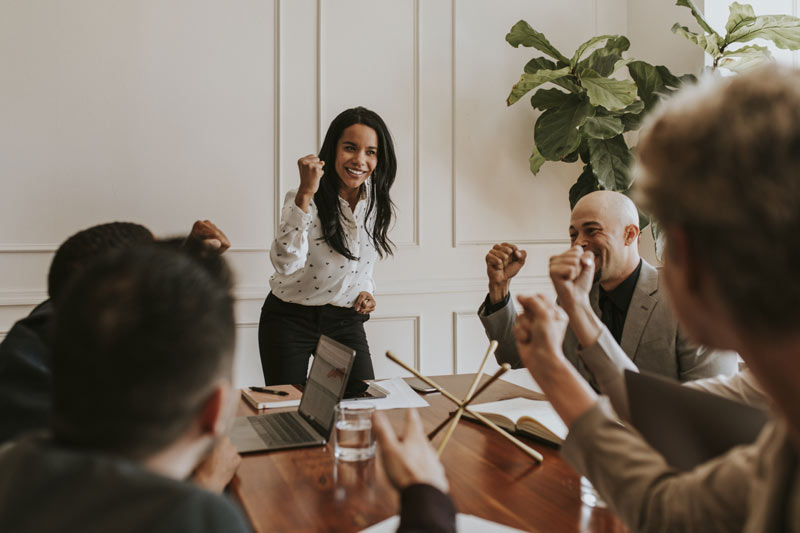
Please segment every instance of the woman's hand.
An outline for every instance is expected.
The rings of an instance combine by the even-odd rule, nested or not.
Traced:
[[[355,303],[353,307],[357,313],[364,314],[368,314],[372,312],[376,307],[376,302],[374,298],[370,292],[362,291],[358,296]]]
[[[298,165],[300,177],[300,185],[295,200],[296,205],[306,212],[308,212],[308,206],[315,193],[317,192],[322,175],[325,162],[320,159],[313,153],[303,157],[298,160]]]

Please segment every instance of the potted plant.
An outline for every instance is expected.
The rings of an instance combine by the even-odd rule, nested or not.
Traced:
[[[722,68],[735,72],[742,72],[753,68],[766,61],[772,61],[772,55],[767,47],[754,44],[743,45],[756,39],[761,39],[772,42],[779,49],[800,50],[800,19],[787,15],[770,15],[756,16],[751,5],[734,2],[729,6],[729,17],[725,27],[724,36],[712,28],[703,15],[690,0],[677,0],[676,5],[688,8],[701,28],[702,32],[694,32],[676,22],[672,27],[672,32],[682,36],[701,47],[712,58],[712,70]]]
[[[568,193],[571,207],[584,195],[596,190],[628,191],[632,181],[630,171],[633,158],[624,134],[639,128],[643,117],[660,99],[677,89],[693,76],[675,76],[667,68],[623,57],[631,44],[624,35],[603,35],[594,37],[581,44],[569,58],[553,46],[543,34],[535,30],[524,19],[513,25],[505,40],[513,47],[523,46],[534,48],[545,55],[532,58],[525,66],[519,81],[513,86],[507,100],[507,105],[513,105],[529,92],[537,88],[530,100],[532,107],[542,112],[534,124],[534,143],[529,161],[531,173],[537,174],[545,161],[583,162],[583,169]],[[621,68],[627,68],[630,79],[615,78]],[[647,226],[647,218],[642,214],[642,227]]]

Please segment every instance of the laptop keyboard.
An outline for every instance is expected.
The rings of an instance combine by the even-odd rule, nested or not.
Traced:
[[[249,418],[250,423],[259,435],[266,443],[273,444],[287,444],[309,442],[314,442],[320,439],[311,433],[302,425],[298,419],[299,415],[295,412],[283,412],[281,413],[276,413],[265,416],[255,416]]]

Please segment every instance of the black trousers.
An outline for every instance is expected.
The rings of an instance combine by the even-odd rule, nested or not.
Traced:
[[[308,306],[282,301],[271,293],[267,297],[262,309],[258,333],[260,357],[266,385],[287,384],[305,384],[309,360],[316,348],[319,338],[323,334],[357,351],[352,369],[349,382],[375,378],[368,344],[363,324],[369,319],[369,315],[359,314],[352,308],[345,308],[331,305],[317,306]]]

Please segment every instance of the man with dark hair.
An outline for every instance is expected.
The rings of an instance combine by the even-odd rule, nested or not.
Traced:
[[[48,290],[50,298],[35,308],[31,314],[17,322],[0,345],[0,426],[0,443],[14,438],[27,431],[46,428],[49,424],[52,402],[52,357],[50,343],[50,329],[55,307],[67,282],[95,258],[105,252],[117,249],[126,249],[153,243],[155,239],[149,229],[141,225],[127,222],[112,222],[91,227],[77,233],[66,240],[58,249],[51,264],[48,280]],[[206,461],[195,472],[194,481],[211,490],[221,492],[234,475],[241,458],[227,438],[222,439]],[[188,237],[168,240],[170,244],[183,248],[196,254],[205,251],[222,253],[231,245],[225,234],[209,220],[195,222]]]
[[[52,317],[64,287],[72,276],[100,254],[115,249],[125,249],[152,243],[155,238],[149,229],[141,225],[128,222],[112,222],[91,227],[72,235],[57,250],[51,264],[48,276],[48,289],[49,299],[39,305],[26,317],[16,322],[0,345],[0,411],[3,415],[0,424],[0,443],[11,439],[28,430],[42,428],[47,426],[51,403],[52,367],[49,333]],[[195,222],[189,237],[180,240],[189,249],[208,249],[223,252],[231,245],[225,235],[209,220]]]
[[[206,269],[197,257],[169,247],[152,245],[107,253],[73,278],[59,300],[54,329],[54,394],[52,434],[31,434],[0,449],[0,531],[245,531],[249,529],[240,512],[222,498],[184,481],[224,433],[234,403],[231,382],[234,335],[233,298],[220,256],[206,256]]]

